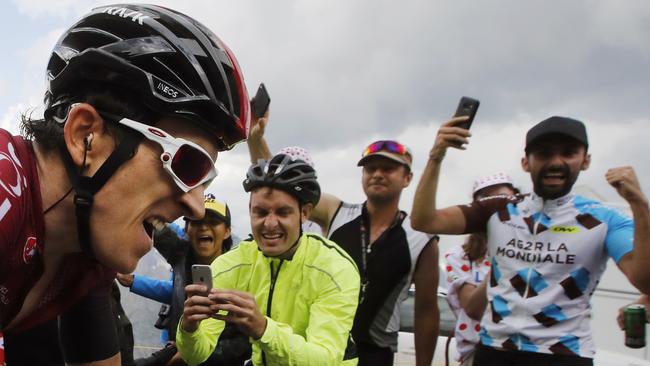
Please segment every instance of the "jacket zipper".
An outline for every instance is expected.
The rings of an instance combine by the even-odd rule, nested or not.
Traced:
[[[266,315],[270,318],[271,316],[272,302],[275,285],[281,267],[283,263],[283,260],[281,259],[276,271],[274,272],[273,262],[271,260],[270,264],[271,278],[269,293],[267,303]],[[262,350],[262,357],[263,365],[267,365],[266,360],[265,354]]]

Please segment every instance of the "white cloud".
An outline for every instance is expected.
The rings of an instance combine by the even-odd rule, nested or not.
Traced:
[[[12,0],[19,12],[30,18],[36,18],[51,17],[63,19],[73,17],[77,17],[88,11],[88,10],[102,1],[74,0],[58,0],[55,2],[44,0]]]
[[[19,123],[21,111],[25,109],[25,106],[21,104],[15,105],[8,108],[0,120],[0,128],[7,130],[14,134],[18,134],[19,130]]]

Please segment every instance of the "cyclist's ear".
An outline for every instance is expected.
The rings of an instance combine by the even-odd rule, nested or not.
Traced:
[[[591,160],[591,156],[589,153],[585,153],[583,162],[581,166],[581,170],[584,171],[588,169],[590,165]]]
[[[314,206],[312,203],[306,203],[302,205],[301,210],[302,222],[306,221],[309,219]]]
[[[412,180],[413,176],[413,173],[410,168],[407,168],[404,164],[402,168],[404,170],[405,178],[406,178],[404,183],[403,188],[407,188],[410,184]]]
[[[530,172],[529,165],[528,156],[525,156],[521,158],[521,163],[522,169],[526,172]]]
[[[82,174],[92,176],[96,170],[100,167],[114,149],[115,145],[113,138],[108,133],[107,135],[104,121],[94,107],[86,103],[80,103],[72,106],[69,112],[64,128],[64,134],[65,144],[75,165],[79,167],[84,163],[84,154],[86,168]]]

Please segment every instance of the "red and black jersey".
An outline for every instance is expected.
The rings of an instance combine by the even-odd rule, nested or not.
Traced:
[[[8,333],[28,328],[57,316],[94,288],[101,286],[106,287],[114,277],[114,273],[82,253],[69,254],[62,262],[58,273],[35,309],[18,324],[13,324],[10,329],[5,329],[20,310],[27,295],[42,275],[44,270],[42,255],[46,246],[44,220],[39,180],[34,153],[31,143],[0,128],[0,256],[1,260],[0,271],[0,329]]]

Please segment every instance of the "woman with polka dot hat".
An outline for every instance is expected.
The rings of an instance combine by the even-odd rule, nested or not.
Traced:
[[[486,306],[486,299],[481,297],[481,293],[479,289],[490,270],[490,262],[486,258],[486,238],[484,233],[469,234],[464,244],[453,247],[445,254],[445,258],[447,274],[448,300],[458,319],[456,324],[454,336],[456,340],[457,348],[455,359],[463,366],[472,366],[475,347],[479,341],[480,321]],[[498,195],[513,195],[517,192],[510,177],[502,173],[498,173],[478,179],[473,184],[472,195],[474,200],[479,200]]]

